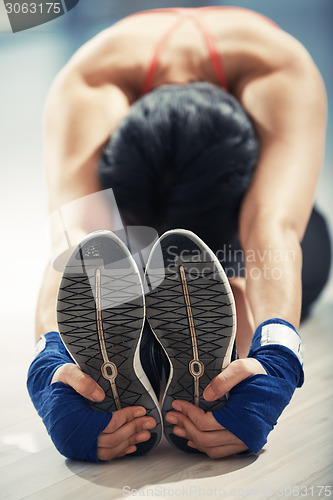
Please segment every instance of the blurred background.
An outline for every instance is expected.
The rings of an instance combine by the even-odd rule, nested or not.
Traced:
[[[111,25],[121,18],[139,10],[174,6],[189,7],[208,5],[229,5],[250,8],[271,18],[285,30],[301,41],[309,51],[320,70],[326,85],[330,110],[333,100],[333,69],[332,60],[333,38],[333,0],[241,0],[237,1],[163,0],[80,0],[79,4],[65,15],[32,29],[12,34],[3,4],[0,0],[0,158],[1,180],[0,214],[1,220],[1,264],[2,268],[1,335],[5,341],[9,336],[20,339],[23,348],[32,350],[33,338],[34,310],[41,278],[48,256],[48,241],[46,231],[46,217],[47,203],[42,162],[42,115],[44,102],[49,88],[56,74],[78,48],[101,30]],[[333,230],[333,140],[333,118],[329,116],[325,162],[317,193],[317,204],[326,215]],[[320,300],[333,303],[333,286],[331,281]]]

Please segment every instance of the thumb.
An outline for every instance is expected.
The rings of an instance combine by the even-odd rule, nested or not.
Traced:
[[[57,382],[61,382],[70,386],[78,393],[82,396],[92,401],[97,402],[104,400],[105,394],[102,388],[95,382],[93,378],[83,372],[76,364],[70,363],[66,363],[57,369],[53,376],[51,383]]]
[[[219,399],[232,389],[235,386],[245,379],[251,376],[259,373],[262,374],[266,374],[266,372],[258,361],[252,358],[248,358],[244,359],[239,359],[230,363],[229,366],[213,379],[203,392],[204,399],[208,401],[213,401]]]

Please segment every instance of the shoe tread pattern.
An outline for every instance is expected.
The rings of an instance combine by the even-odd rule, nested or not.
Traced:
[[[105,391],[106,397],[101,403],[88,402],[94,409],[100,411],[113,412],[117,409],[110,383],[102,374],[101,367],[104,361],[98,336],[95,294],[96,278],[95,274],[97,265],[101,270],[100,292],[101,296],[101,314],[105,345],[108,358],[117,368],[116,387],[122,407],[133,406],[145,406],[148,415],[153,416],[159,424],[152,432],[150,441],[137,445],[138,455],[152,449],[158,444],[162,432],[160,417],[154,401],[140,379],[144,374],[140,366],[135,369],[133,361],[144,319],[144,300],[141,291],[140,277],[132,266],[122,269],[115,269],[109,266],[104,266],[100,254],[98,261],[92,261],[79,259],[72,257],[66,267],[59,289],[57,309],[59,331],[66,348],[82,370],[93,378]],[[107,244],[103,241],[102,249]],[[82,252],[78,254],[82,257]]]
[[[213,260],[193,263],[187,261],[182,263],[178,259],[177,266],[161,269],[147,269],[147,280],[150,291],[146,296],[148,321],[167,354],[172,366],[169,383],[164,397],[162,409],[163,420],[168,411],[172,410],[172,403],[176,398],[194,403],[194,379],[189,370],[189,364],[193,357],[192,341],[182,283],[178,269],[180,263],[184,266],[196,335],[199,360],[204,364],[204,374],[199,378],[200,407],[205,411],[210,411],[221,408],[226,402],[227,396],[213,402],[206,402],[202,396],[203,391],[210,381],[221,372],[222,363],[227,352],[233,332],[234,318],[233,298],[229,287]],[[172,432],[173,426],[164,420],[164,431],[167,438],[171,443],[189,452],[194,451],[186,445],[186,440],[176,437]]]

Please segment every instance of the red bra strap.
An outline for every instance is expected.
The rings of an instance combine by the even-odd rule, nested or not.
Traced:
[[[221,87],[228,90],[228,87],[222,63],[218,52],[214,38],[206,28],[200,19],[198,15],[200,9],[178,8],[172,8],[168,9],[156,9],[157,12],[172,12],[180,14],[180,19],[169,29],[158,44],[155,51],[143,85],[141,94],[143,95],[150,91],[153,83],[159,62],[160,57],[163,50],[171,35],[185,19],[192,18],[202,34],[208,49],[216,76]],[[145,13],[143,11],[135,14]]]
[[[157,45],[144,82],[141,93],[143,95],[150,91],[154,80],[156,71],[158,66],[160,57],[163,50],[169,39],[172,34],[184,20],[182,16],[167,32],[160,41]]]
[[[226,90],[228,90],[228,86],[220,56],[217,49],[214,37],[210,33],[197,15],[193,16],[193,20],[196,24],[201,32],[203,36],[210,54],[211,59],[215,73],[219,82],[220,86]]]

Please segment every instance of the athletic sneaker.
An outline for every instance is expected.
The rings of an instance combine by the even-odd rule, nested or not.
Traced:
[[[202,396],[203,390],[216,375],[230,363],[234,345],[236,326],[236,315],[233,294],[227,278],[221,265],[213,252],[192,232],[180,229],[166,232],[153,247],[146,267],[146,294],[147,316],[150,325],[169,359],[170,371],[162,403],[162,418],[172,409],[172,402],[176,399],[188,401],[207,411],[221,408],[227,402],[227,395],[215,402],[205,401]],[[188,447],[186,440],[173,434],[173,425],[164,420],[164,433],[169,442],[177,447],[190,452],[197,451]]]
[[[154,449],[159,443],[163,433],[161,416],[156,395],[142,367],[140,359],[140,346],[145,316],[145,303],[141,278],[137,266],[125,244],[113,233],[108,231],[98,231],[89,235],[80,243],[72,254],[65,268],[59,289],[57,306],[58,322],[61,337],[68,351],[84,372],[91,376],[105,391],[106,397],[102,402],[95,403],[89,402],[94,409],[107,412],[112,412],[128,406],[143,406],[147,411],[147,415],[154,417],[158,425],[152,431],[149,441],[137,444],[136,454],[141,454]]]

